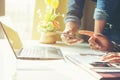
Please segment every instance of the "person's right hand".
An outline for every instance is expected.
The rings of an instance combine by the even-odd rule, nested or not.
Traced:
[[[113,45],[111,41],[106,37],[103,35],[99,33],[95,33],[97,34],[92,34],[94,35],[90,37],[89,40],[88,40],[90,45],[92,49],[97,50],[104,51],[108,52],[112,50]]]
[[[109,53],[101,58],[101,60],[106,62],[110,62],[115,63],[113,62],[118,63],[120,63],[120,52],[109,52]]]
[[[89,41],[89,43],[92,49],[97,50],[103,51],[107,51],[107,52],[111,51],[112,45],[111,41],[108,40],[108,38],[101,34],[94,34],[94,36],[91,36],[88,41]]]
[[[76,38],[76,33],[78,29],[78,25],[74,22],[68,22],[66,25],[65,30],[62,32],[65,33],[61,35],[61,38],[64,43],[70,45],[74,44],[81,43],[83,40],[77,37]]]
[[[106,51],[108,52],[112,50],[113,45],[111,41],[106,37],[103,35],[99,33],[97,33],[95,34],[94,32],[85,30],[81,30],[80,29],[79,34],[83,34],[84,35],[90,36],[90,37],[88,41],[91,48],[95,50]]]

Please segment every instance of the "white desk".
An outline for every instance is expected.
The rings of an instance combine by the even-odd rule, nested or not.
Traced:
[[[0,80],[96,80],[93,77],[86,72],[75,65],[71,63],[67,60],[60,60],[44,61],[29,61],[16,60],[11,49],[10,50],[10,46],[6,42],[0,41],[0,64],[3,66],[0,66],[0,74],[3,74],[0,77],[1,78],[2,76],[2,79]],[[86,52],[90,51],[90,50],[87,44],[82,44],[78,45],[68,46],[58,42],[58,43],[53,45],[43,44],[41,45],[53,46],[60,47],[64,55],[69,54],[76,54],[82,51]],[[36,42],[34,43],[34,42],[32,43],[37,44]],[[23,62],[25,63],[20,63]],[[40,45],[39,43],[38,45]]]

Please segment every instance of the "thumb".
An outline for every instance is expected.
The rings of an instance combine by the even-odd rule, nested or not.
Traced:
[[[106,38],[103,34],[99,33],[94,33],[93,36],[98,39],[101,40],[105,39]]]

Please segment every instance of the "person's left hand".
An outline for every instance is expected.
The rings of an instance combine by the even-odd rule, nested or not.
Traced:
[[[63,32],[62,31],[61,38],[62,40],[65,44],[70,45],[77,44],[83,42],[83,39],[82,39],[78,37],[70,30],[67,31],[67,30]]]
[[[101,58],[102,61],[115,63],[120,63],[120,52],[109,52],[109,53]]]
[[[68,45],[78,44],[79,43],[83,42],[83,39],[80,38],[76,36],[76,33],[78,29],[78,24],[74,22],[68,22],[67,21],[66,26],[63,32],[62,33],[64,34],[61,34],[61,38],[64,43]]]

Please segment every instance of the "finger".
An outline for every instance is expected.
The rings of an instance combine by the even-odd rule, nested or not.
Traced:
[[[93,38],[91,37],[92,39],[89,40],[89,42],[93,42],[94,41],[96,43],[96,47],[99,47],[99,49],[100,51],[106,51],[108,47],[106,47],[108,45],[105,43],[106,45],[105,46],[103,42],[106,42],[107,38],[103,35],[99,33],[96,34],[93,34]],[[102,41],[104,41],[102,42]]]
[[[104,40],[106,38],[103,34],[97,33],[92,35],[100,40]]]
[[[93,36],[94,32],[86,30],[79,30],[79,34],[90,36],[90,37]]]
[[[69,36],[66,34],[64,35],[63,33],[61,36],[61,39],[66,40],[71,38],[73,36]]]
[[[73,38],[73,37],[61,36],[62,38],[62,40],[65,44],[70,45],[77,42],[77,39]]]
[[[89,44],[91,49],[95,50],[99,50],[100,49],[92,44]]]
[[[80,43],[84,40],[79,38],[78,38],[73,35],[74,36],[70,36],[62,35],[64,36],[60,36],[62,37],[62,41],[64,41],[64,43],[68,44],[68,45]]]
[[[88,41],[90,44],[95,44],[93,45],[97,44],[94,38],[92,37],[90,37]]]
[[[90,46],[94,48],[93,49],[97,48],[95,49],[101,48],[98,44],[98,42],[97,44],[95,40],[92,36],[88,41]]]
[[[120,62],[120,57],[115,57],[108,59],[104,60],[105,62],[109,62],[113,63],[116,62]]]
[[[77,44],[83,42],[83,39],[79,39],[76,38],[72,39],[71,39],[67,41],[69,44]]]
[[[114,57],[118,57],[118,55],[113,53],[110,53],[106,55],[101,58],[102,60],[106,60],[110,59]]]
[[[89,43],[91,49],[95,50],[99,50],[99,47],[97,47],[93,44]]]
[[[69,40],[65,42],[65,44],[70,45],[76,44],[77,42],[77,40]]]

